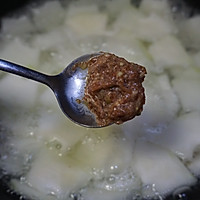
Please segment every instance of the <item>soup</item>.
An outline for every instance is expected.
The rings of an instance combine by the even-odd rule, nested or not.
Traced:
[[[114,125],[99,129],[89,129],[81,127],[68,120],[60,110],[53,94],[46,86],[12,75],[0,72],[0,129],[1,145],[0,158],[1,178],[9,177],[8,187],[27,199],[56,200],[94,200],[157,199],[163,199],[169,194],[186,188],[196,184],[200,171],[200,158],[199,154],[200,140],[200,87],[200,39],[200,18],[197,14],[189,18],[186,12],[177,13],[177,6],[172,6],[167,0],[142,0],[140,4],[136,5],[127,0],[105,1],[87,1],[46,1],[39,5],[31,5],[19,16],[4,18],[2,22],[0,57],[49,74],[56,74],[60,72],[75,58],[81,55],[101,51],[111,52],[130,61],[146,67],[148,73],[144,82],[146,101],[142,114],[132,120],[120,125]]]

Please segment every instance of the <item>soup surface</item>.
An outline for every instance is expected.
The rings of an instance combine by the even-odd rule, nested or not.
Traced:
[[[142,0],[139,6],[127,0],[103,1],[80,0],[74,1],[55,1],[51,0],[38,5],[31,5],[19,16],[3,18],[0,36],[0,57],[21,64],[48,74],[56,74],[60,72],[75,58],[81,55],[101,51],[111,52],[130,61],[146,67],[147,73],[144,83],[146,97],[146,103],[141,115],[121,125],[114,125],[99,129],[88,129],[76,125],[66,118],[58,106],[53,93],[45,86],[35,82],[9,74],[0,71],[0,140],[1,144],[0,157],[1,178],[9,177],[9,187],[27,199],[54,200],[105,200],[164,199],[166,195],[182,190],[195,184],[200,173],[200,89],[200,15],[188,16],[187,12],[180,11],[178,7],[172,5],[165,0]]]

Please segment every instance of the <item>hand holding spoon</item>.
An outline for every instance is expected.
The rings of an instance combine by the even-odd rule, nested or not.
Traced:
[[[79,67],[74,68],[74,65],[86,61],[95,56],[97,56],[101,53],[90,54],[84,55],[78,58],[73,61],[65,68],[63,72],[57,75],[50,76],[19,65],[5,60],[0,59],[0,70],[21,76],[42,83],[46,85],[52,89],[62,110],[64,114],[74,122],[82,126],[87,127],[96,128],[101,127],[96,122],[95,115],[82,103],[77,101],[83,98],[84,94],[84,90],[86,83],[87,69],[82,69]]]

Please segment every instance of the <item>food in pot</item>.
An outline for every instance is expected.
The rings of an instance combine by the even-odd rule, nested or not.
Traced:
[[[103,53],[100,55],[96,56],[85,62],[81,63],[81,66],[86,66],[88,69],[87,83],[86,84],[83,100],[89,109],[96,115],[96,120],[99,126],[105,126],[113,123],[120,124],[135,117],[136,116],[141,114],[145,100],[144,87],[143,89],[142,83],[144,79],[146,73],[146,69],[142,66],[129,62],[122,58],[110,53]]]
[[[165,199],[166,195],[176,194],[197,183],[200,172],[200,156],[199,152],[200,140],[200,58],[200,19],[198,15],[190,16],[187,12],[179,11],[179,7],[170,4],[176,1],[156,0],[142,0],[140,4],[136,6],[133,1],[124,0],[102,1],[79,0],[75,1],[51,1],[29,6],[25,12],[15,17],[7,17],[2,20],[0,39],[0,57],[51,74],[58,74],[75,58],[88,53],[99,52],[110,52],[145,67],[148,73],[143,83],[145,89],[146,101],[141,115],[120,125],[114,125],[98,129],[88,129],[76,125],[66,118],[60,110],[54,95],[46,86],[12,75],[0,71],[0,157],[1,179],[5,180],[11,190],[16,192],[27,199],[54,200],[111,200]]]

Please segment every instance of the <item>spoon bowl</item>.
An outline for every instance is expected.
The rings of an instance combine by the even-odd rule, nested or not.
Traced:
[[[0,59],[0,70],[21,76],[44,84],[51,88],[55,95],[59,104],[61,109],[66,116],[74,122],[79,125],[90,128],[98,128],[103,126],[97,125],[95,115],[89,110],[85,104],[81,101],[84,95],[84,91],[86,83],[87,71],[87,67],[85,70],[78,66],[79,63],[86,61],[93,57],[100,55],[102,53],[92,53],[94,54],[89,54],[81,56],[70,63],[60,74],[51,76],[33,70],[17,64],[6,60]]]

